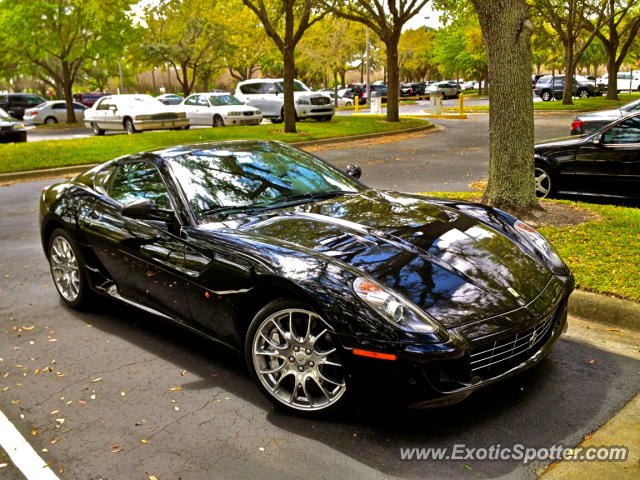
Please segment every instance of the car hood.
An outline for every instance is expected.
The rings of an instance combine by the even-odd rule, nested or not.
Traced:
[[[223,106],[212,107],[213,109],[221,111],[227,114],[230,112],[254,112],[258,110],[257,108],[246,105],[227,105]]]
[[[536,298],[552,277],[549,270],[496,228],[491,227],[476,218],[444,204],[431,201],[426,197],[370,190],[365,192],[269,212],[245,222],[239,217],[234,228],[245,234],[259,235],[261,242],[272,240],[303,249],[347,265],[400,293],[422,308],[448,328],[501,314],[519,308]]]

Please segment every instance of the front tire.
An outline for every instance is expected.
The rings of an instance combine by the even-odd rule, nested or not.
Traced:
[[[346,405],[349,391],[348,376],[340,353],[341,347],[326,323],[319,315],[300,302],[287,299],[278,299],[269,303],[256,314],[249,327],[245,341],[245,354],[249,371],[263,393],[275,406],[289,413],[311,417],[323,416],[340,410]]]
[[[137,130],[131,118],[126,118],[124,122],[124,127],[126,131],[128,134],[132,134],[137,133]]]
[[[553,97],[550,91],[546,90],[541,93],[541,99],[546,102],[551,101]]]
[[[549,198],[553,193],[553,183],[552,178],[547,168],[536,164],[534,171],[535,179],[535,193],[538,198]]]
[[[225,125],[223,120],[221,116],[216,114],[213,118],[213,120],[212,127],[215,128],[220,127],[224,127]]]
[[[91,125],[92,132],[97,136],[101,136],[105,134],[105,130],[98,127],[98,125],[94,122],[92,122]]]
[[[577,93],[578,98],[585,98],[590,97],[589,91],[586,89],[580,89]]]
[[[48,257],[53,281],[63,302],[71,308],[80,309],[87,306],[91,296],[91,291],[88,284],[85,266],[79,248],[73,238],[62,228],[58,228],[52,233],[48,245]]]

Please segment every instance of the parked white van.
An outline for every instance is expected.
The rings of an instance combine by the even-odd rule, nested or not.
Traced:
[[[284,108],[283,79],[251,79],[239,83],[236,89],[235,96],[245,103],[260,110],[265,118],[269,118],[274,123],[282,122],[284,118]],[[319,93],[312,92],[308,87],[298,80],[294,80],[294,95],[296,115],[297,119],[313,118],[319,121],[329,121],[335,113],[335,109],[330,98]]]
[[[636,70],[632,72],[618,72],[617,77],[617,86],[616,88],[618,92],[631,90],[634,91],[640,91],[640,71]],[[605,74],[597,79],[597,85],[608,85],[608,74]]]

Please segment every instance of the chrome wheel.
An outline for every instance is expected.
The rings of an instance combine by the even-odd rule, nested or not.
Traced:
[[[61,296],[66,300],[73,303],[78,297],[80,292],[80,272],[77,259],[72,247],[68,241],[62,236],[56,236],[51,243],[50,252],[50,261],[52,274],[54,282]]]
[[[546,198],[550,194],[551,190],[551,179],[547,172],[543,169],[539,167],[535,167],[535,189],[536,195],[540,198]]]
[[[213,127],[221,127],[225,126],[223,119],[218,115],[215,115],[213,119]]]
[[[334,341],[324,321],[316,314],[308,310],[292,308],[277,311],[269,316],[259,325],[252,342],[252,364],[261,383],[272,397],[288,407],[304,411],[322,410],[334,404],[344,395],[346,388],[344,369],[338,356]]]

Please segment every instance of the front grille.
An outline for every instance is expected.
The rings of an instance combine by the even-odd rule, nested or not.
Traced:
[[[253,112],[251,111],[244,111],[243,114],[245,116],[252,116],[253,114]]]
[[[479,346],[471,349],[469,360],[471,373],[486,378],[496,376],[525,361],[541,347],[551,335],[557,315],[555,313],[533,328],[510,337]]]
[[[163,112],[161,113],[157,113],[149,115],[152,120],[172,120],[177,119],[182,117],[178,113],[170,112]]]
[[[310,101],[312,105],[326,105],[330,103],[331,99],[327,97],[323,96],[319,96],[321,97],[311,97]]]

